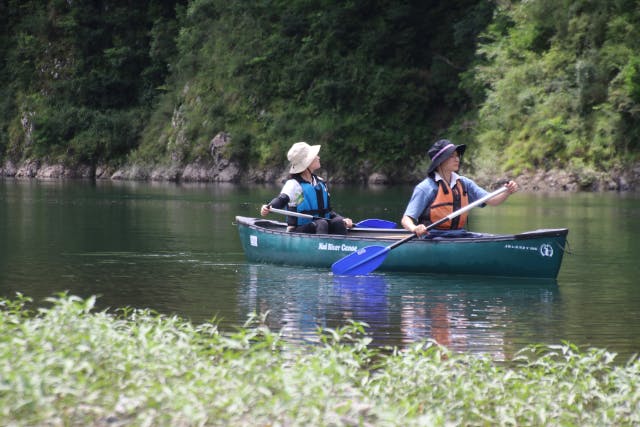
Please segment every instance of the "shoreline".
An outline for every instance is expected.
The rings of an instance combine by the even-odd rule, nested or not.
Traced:
[[[183,166],[175,165],[128,165],[117,169],[109,166],[83,166],[71,167],[61,164],[50,164],[40,161],[30,160],[17,165],[9,161],[5,162],[0,168],[0,178],[13,178],[23,180],[42,180],[75,179],[150,182],[203,183],[280,184],[288,177],[281,169],[245,170],[235,163],[228,161],[191,163]],[[522,192],[620,192],[629,193],[640,192],[640,162],[626,169],[613,170],[608,173],[596,171],[571,172],[566,170],[528,171],[516,176],[505,174],[498,176],[468,175],[480,185],[487,188],[493,188],[510,179],[516,180]],[[416,172],[397,182],[391,180],[383,174],[374,172],[367,176],[362,174],[359,180],[349,180],[339,176],[323,175],[330,184],[337,184],[375,186],[414,185],[425,178]]]

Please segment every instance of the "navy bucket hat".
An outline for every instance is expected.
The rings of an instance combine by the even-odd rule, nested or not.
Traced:
[[[466,145],[463,144],[459,145],[455,145],[448,140],[442,139],[435,142],[427,152],[431,160],[431,162],[427,174],[429,175],[433,173],[437,167],[450,157],[456,150],[461,158],[466,149]]]

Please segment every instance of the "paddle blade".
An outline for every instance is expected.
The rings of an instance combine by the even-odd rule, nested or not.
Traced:
[[[397,227],[396,223],[391,221],[379,219],[365,219],[355,224],[356,228],[377,228],[392,229]]]
[[[367,246],[369,247],[362,248],[335,262],[332,266],[332,272],[337,275],[365,275],[373,271],[384,261],[389,250],[388,247],[380,246]]]

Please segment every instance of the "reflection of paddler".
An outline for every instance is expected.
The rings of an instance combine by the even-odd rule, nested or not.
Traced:
[[[451,332],[449,318],[449,311],[446,304],[440,303],[436,303],[431,309],[431,338],[435,340],[439,344],[448,347],[451,342]]]

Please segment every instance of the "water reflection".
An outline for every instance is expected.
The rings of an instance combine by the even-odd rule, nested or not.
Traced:
[[[337,310],[335,316],[338,323],[344,324],[350,319],[368,323],[367,333],[373,338],[375,343],[386,343],[392,339],[394,327],[393,315],[390,300],[391,289],[385,277],[381,275],[371,275],[367,276],[332,276],[333,283],[332,292],[336,299],[335,304]]]
[[[401,342],[404,346],[421,339],[430,338],[455,351],[467,351],[490,354],[496,359],[504,360],[512,357],[514,352],[531,342],[522,341],[523,336],[522,332],[530,329],[532,321],[539,321],[551,325],[555,320],[554,305],[559,296],[556,280],[533,280],[494,278],[463,277],[403,276],[394,278],[394,290],[400,301]]]
[[[471,226],[474,231],[510,233],[539,228],[569,227],[570,254],[565,255],[557,284],[534,281],[422,275],[377,274],[364,278],[336,278],[325,270],[247,264],[233,221],[236,215],[255,216],[261,203],[271,198],[280,186],[257,186],[118,182],[0,180],[0,296],[11,298],[19,291],[38,302],[64,290],[80,296],[99,295],[98,304],[101,308],[130,306],[183,316],[197,323],[217,318],[225,330],[235,330],[251,311],[270,312],[268,323],[290,340],[316,341],[315,327],[341,327],[347,318],[368,322],[375,345],[406,345],[430,337],[456,350],[489,353],[505,357],[531,343],[559,344],[566,340],[583,347],[594,346],[618,353],[621,361],[640,351],[640,293],[638,289],[640,245],[636,230],[640,207],[638,194],[519,194],[498,208],[474,210]],[[358,220],[373,217],[399,221],[413,188],[333,187],[337,210]]]
[[[377,346],[397,346],[403,348],[415,342],[432,339],[454,351],[469,351],[488,354],[497,359],[508,359],[518,350],[528,344],[526,331],[542,326],[542,335],[545,325],[553,323],[556,316],[553,308],[559,297],[556,281],[468,277],[448,277],[421,275],[390,275],[377,274],[359,277],[333,276],[322,270],[251,264],[246,267],[247,280],[240,290],[239,303],[247,312],[269,312],[268,325],[289,340],[317,341],[317,327],[341,327],[348,318],[369,324],[368,332]]]

